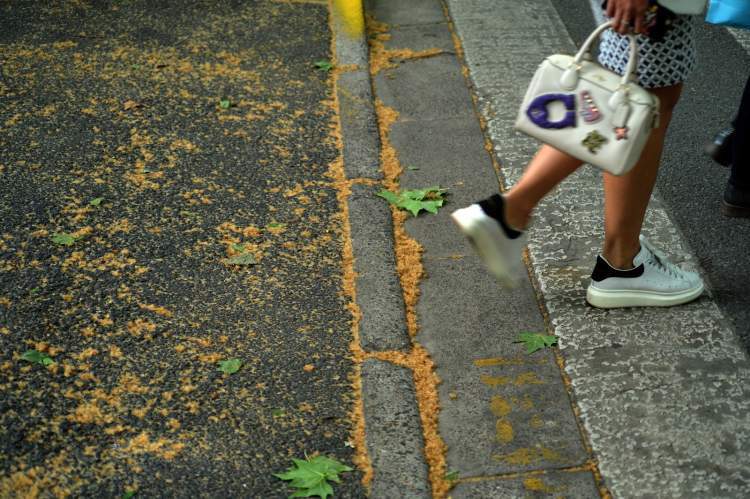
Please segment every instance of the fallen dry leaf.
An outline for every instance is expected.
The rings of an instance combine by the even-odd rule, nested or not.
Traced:
[[[142,104],[136,102],[131,100],[128,100],[124,102],[123,107],[125,111],[138,108],[142,107]]]

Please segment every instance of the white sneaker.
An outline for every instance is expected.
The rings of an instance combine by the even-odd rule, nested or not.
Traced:
[[[671,306],[686,303],[695,299],[701,295],[705,287],[698,274],[683,270],[668,261],[664,255],[653,247],[644,237],[640,235],[641,249],[634,259],[635,268],[628,270],[619,270],[612,267],[599,255],[587,292],[587,302],[596,307],[605,308],[648,306]]]
[[[490,272],[504,285],[512,287],[517,284],[523,270],[522,253],[523,249],[526,244],[526,235],[509,227],[504,220],[503,201],[502,196],[496,194],[484,200],[453,212],[451,217],[474,246]]]

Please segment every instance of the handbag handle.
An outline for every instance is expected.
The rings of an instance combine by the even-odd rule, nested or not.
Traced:
[[[574,58],[573,64],[564,72],[561,78],[561,85],[564,89],[571,90],[575,88],[577,84],[581,63],[587,54],[591,59],[591,50],[594,43],[602,33],[613,26],[612,21],[607,21],[595,29],[584,42]],[[636,80],[635,76],[638,60],[638,49],[636,36],[631,33],[626,35],[629,39],[629,57],[625,72],[623,74],[621,84],[624,88],[632,80]]]
[[[626,69],[622,76],[621,82],[618,88],[612,95],[608,102],[609,108],[617,112],[613,120],[617,126],[624,126],[630,111],[628,101],[629,83],[636,79],[636,73],[638,58],[638,48],[636,36],[630,33],[626,35],[629,39],[629,57]],[[602,33],[613,26],[612,21],[607,21],[596,28],[583,43],[570,66],[561,74],[560,85],[563,89],[573,91],[577,86],[582,62],[585,56],[591,57],[591,49],[594,43]]]

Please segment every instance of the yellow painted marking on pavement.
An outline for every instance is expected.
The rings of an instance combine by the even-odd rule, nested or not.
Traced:
[[[538,378],[537,374],[533,372],[529,372],[518,375],[514,382],[515,386],[530,385],[535,385],[544,384],[544,381]]]
[[[352,38],[356,38],[362,35],[364,31],[364,20],[362,4],[362,0],[333,0],[333,7],[339,15],[343,22],[346,35]]]
[[[536,414],[531,417],[529,423],[532,429],[540,429],[544,427],[544,422],[542,418],[537,414]]]
[[[513,365],[523,365],[523,360],[519,358],[511,358],[511,359],[500,357],[495,358],[478,359],[473,362],[476,367],[500,366]]]
[[[512,404],[520,407],[523,411],[528,411],[534,408],[534,404],[529,395],[524,395],[522,400],[514,396],[511,400]]]
[[[530,491],[541,492],[549,494],[557,492],[556,488],[548,486],[542,479],[537,477],[528,478],[523,481],[524,488]]]
[[[517,386],[532,385],[539,385],[545,383],[533,372],[519,374],[514,380],[507,376],[497,376],[481,375],[480,378],[481,382],[491,387],[506,385],[511,383]]]
[[[494,455],[493,459],[513,465],[521,465],[526,466],[531,465],[535,465],[543,461],[562,461],[562,457],[554,450],[544,447],[536,447],[534,448],[520,448],[513,452],[506,454],[498,455]]]
[[[504,419],[499,419],[496,423],[496,433],[498,441],[506,444],[512,442],[514,437],[514,433],[513,428],[511,424],[508,420]]]
[[[503,398],[499,396],[493,396],[491,400],[490,406],[491,410],[495,416],[500,417],[504,417],[508,415],[511,411],[511,405]]]
[[[489,386],[499,386],[508,384],[510,382],[510,378],[506,376],[497,376],[481,375],[480,378],[481,382]]]
[[[545,356],[538,359],[531,360],[519,356],[519,357],[506,358],[502,357],[479,359],[473,361],[473,364],[477,367],[508,366],[533,365],[540,365],[545,364],[549,361]]]

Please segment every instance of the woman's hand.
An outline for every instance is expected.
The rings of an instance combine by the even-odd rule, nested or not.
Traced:
[[[617,32],[624,35],[632,31],[636,33],[645,33],[645,17],[649,4],[649,0],[608,0],[606,13],[613,23],[613,29]]]

